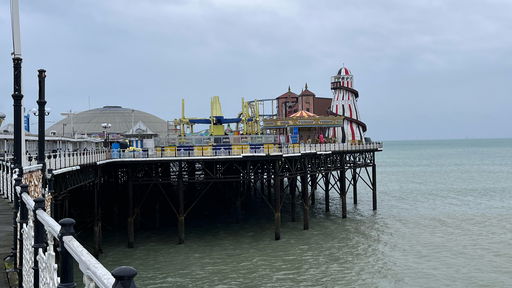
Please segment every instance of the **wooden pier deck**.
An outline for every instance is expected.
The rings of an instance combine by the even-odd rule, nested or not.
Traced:
[[[12,208],[8,201],[4,199],[0,199],[0,256],[0,260],[2,264],[2,269],[0,269],[0,287],[7,287],[8,283],[6,277],[3,265],[3,258],[7,256],[11,253],[12,237]]]

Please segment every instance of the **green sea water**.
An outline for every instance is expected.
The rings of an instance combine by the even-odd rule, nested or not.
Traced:
[[[100,260],[110,269],[120,265],[132,265],[140,272],[135,281],[139,287],[512,287],[512,140],[448,140],[444,141],[407,141],[385,142],[384,151],[377,154],[378,188],[378,211],[372,211],[370,190],[360,186],[357,206],[353,205],[349,192],[348,218],[342,220],[339,201],[335,193],[331,194],[331,213],[325,214],[322,193],[318,193],[308,231],[302,230],[302,221],[290,222],[285,208],[282,226],[282,240],[273,240],[273,221],[270,211],[251,217],[246,217],[240,225],[230,221],[211,221],[206,224],[187,223],[186,243],[178,246],[174,227],[163,231],[137,231],[135,248],[127,249],[125,235],[105,235],[103,255]]]

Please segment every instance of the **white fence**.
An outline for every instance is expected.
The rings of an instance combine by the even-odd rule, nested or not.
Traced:
[[[134,285],[126,287],[135,287],[133,280],[136,274],[135,269],[127,266],[121,266],[110,272],[83,247],[75,238],[73,229],[74,219],[65,218],[57,223],[50,215],[45,212],[46,200],[42,196],[34,199],[30,196],[29,187],[26,183],[21,184],[22,180],[13,172],[9,177],[16,177],[14,181],[12,199],[17,215],[14,247],[17,253],[13,256],[14,265],[17,269],[18,280],[22,287],[39,287],[43,288],[74,287],[73,262],[75,261],[79,264],[79,268],[83,275],[83,285],[88,288],[98,287],[105,288],[120,288],[128,282]],[[55,245],[59,242],[60,252],[60,261],[56,261]],[[42,167],[40,165],[23,168],[29,171]],[[46,195],[45,191],[39,191],[39,195]],[[57,263],[61,264],[59,276]],[[1,177],[5,180],[7,177]]]
[[[233,145],[224,147],[220,146],[198,146],[158,147],[154,155],[148,155],[148,157],[193,157],[216,156],[230,156],[256,154],[261,155],[284,154],[282,155],[291,154],[314,152],[357,151],[374,150],[379,150],[383,148],[382,142],[371,142],[373,143],[357,144],[336,143],[314,144],[287,144],[241,145]],[[121,151],[117,154],[121,156],[117,158],[143,158],[145,156],[131,157],[128,152]]]

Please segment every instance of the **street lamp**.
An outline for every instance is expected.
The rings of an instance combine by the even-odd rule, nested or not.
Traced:
[[[34,108],[29,111],[35,116],[39,116],[39,112],[38,109]],[[51,112],[51,108],[46,108],[44,111],[44,116],[49,116]]]
[[[37,101],[39,105],[39,109],[34,108],[30,111],[34,116],[38,117],[38,154],[37,158],[38,164],[45,164],[45,154],[44,156],[45,150],[45,117],[50,115],[51,109],[45,107],[46,102],[44,96],[44,83],[41,90],[40,88],[40,97],[38,101]],[[41,115],[40,112],[44,112]]]
[[[107,129],[110,129],[112,125],[109,123],[102,123],[101,126],[104,130],[104,145],[107,149],[108,146],[107,131]]]

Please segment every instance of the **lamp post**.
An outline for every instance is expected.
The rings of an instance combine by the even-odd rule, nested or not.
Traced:
[[[112,125],[109,123],[102,123],[101,125],[104,130],[104,147],[107,148],[108,146],[107,129],[110,129]]]
[[[45,117],[50,114],[50,109],[45,108],[47,102],[45,99],[45,84],[46,72],[43,68],[38,71],[38,78],[39,90],[37,103],[38,105],[38,111],[34,107],[32,110],[33,115],[38,116],[38,150],[37,163],[43,165],[43,171],[45,171],[45,138]]]

